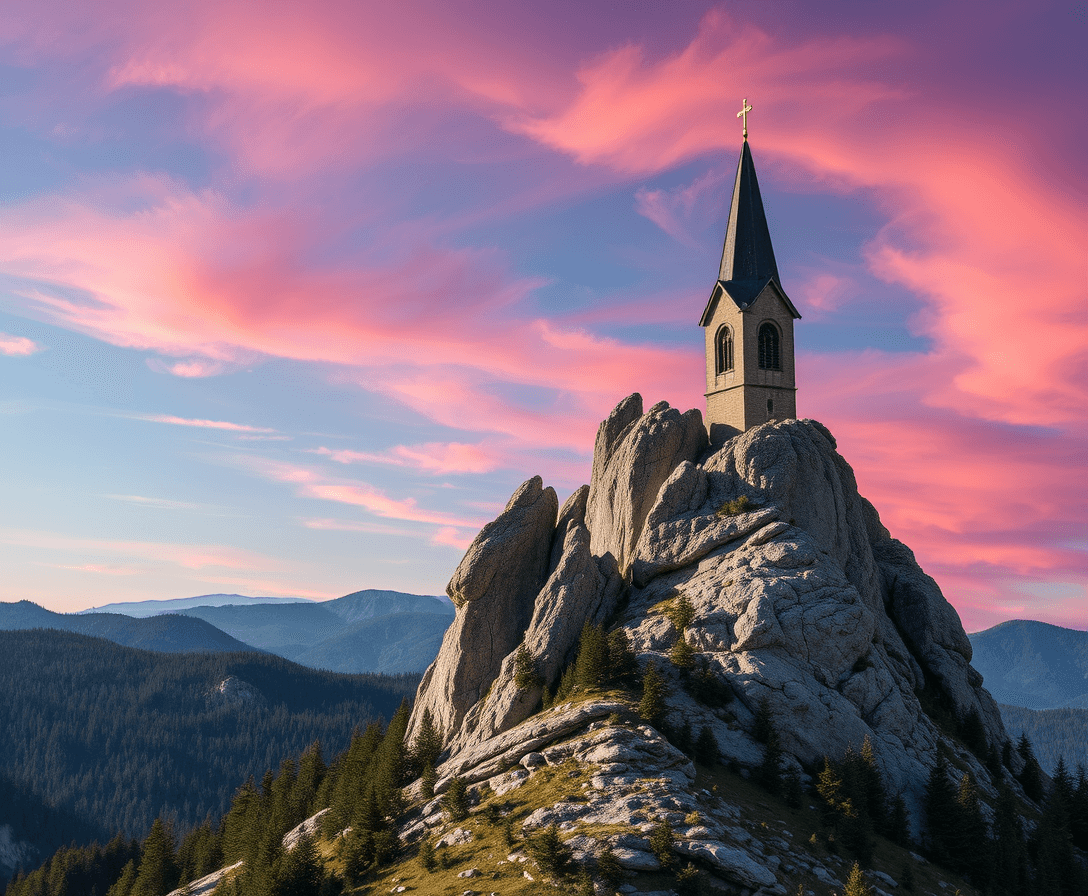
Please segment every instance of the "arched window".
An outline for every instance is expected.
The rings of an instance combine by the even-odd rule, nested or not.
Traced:
[[[733,337],[731,328],[724,324],[719,330],[716,337],[716,374],[721,374],[734,369]]]
[[[780,336],[777,328],[772,322],[763,322],[758,331],[758,365],[760,369],[781,370],[780,343]]]

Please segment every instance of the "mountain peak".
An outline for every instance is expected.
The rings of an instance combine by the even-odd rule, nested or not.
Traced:
[[[659,721],[664,730],[708,731],[717,752],[732,764],[755,770],[764,756],[757,726],[770,723],[778,733],[786,764],[801,771],[870,742],[889,788],[904,795],[917,823],[927,777],[943,751],[971,773],[986,794],[996,794],[983,760],[947,734],[928,712],[937,703],[981,731],[982,745],[999,751],[1007,738],[997,706],[970,665],[971,644],[956,613],[907,547],[891,537],[873,506],[858,493],[854,476],[827,428],[813,419],[776,421],[750,429],[715,450],[708,446],[699,411],[681,413],[662,402],[645,412],[637,394],[622,401],[598,430],[592,477],[561,509],[537,477],[519,488],[504,512],[477,535],[447,589],[458,610],[438,657],[420,685],[409,729],[415,735],[427,716],[445,732],[446,764],[439,772],[475,776],[471,769],[498,748],[515,752],[515,730],[532,736],[535,751],[555,740],[554,722],[528,724],[544,695],[561,686],[587,624],[628,642],[643,673],[653,666],[663,677],[665,696]]]

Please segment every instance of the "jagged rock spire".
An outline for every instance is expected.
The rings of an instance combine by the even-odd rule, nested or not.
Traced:
[[[749,144],[744,140],[733,192],[719,277],[720,281],[765,281],[772,277],[780,287],[778,271]]]

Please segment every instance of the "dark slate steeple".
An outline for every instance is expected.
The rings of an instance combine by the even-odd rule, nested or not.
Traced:
[[[733,192],[723,253],[718,280],[725,281],[765,281],[772,277],[777,281],[779,277],[768,227],[749,144],[744,140]]]
[[[796,319],[801,317],[782,288],[746,131],[735,181],[718,279],[700,324],[706,326],[715,305],[723,294],[728,295],[741,310],[746,310],[771,283]]]

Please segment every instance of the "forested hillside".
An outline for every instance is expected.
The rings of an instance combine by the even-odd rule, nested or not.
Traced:
[[[35,630],[0,633],[0,747],[12,786],[22,795],[18,806],[0,801],[0,824],[11,824],[16,840],[29,840],[46,853],[75,835],[80,824],[104,837],[116,831],[142,837],[159,814],[173,820],[179,833],[225,811],[239,783],[301,753],[316,740],[333,756],[347,747],[353,731],[380,717],[390,718],[405,696],[413,694],[419,676],[345,675],[312,671],[277,657],[253,653],[160,654],[123,647],[104,640],[65,632]],[[19,826],[46,816],[55,820],[28,831]]]
[[[1081,765],[1088,769],[1088,708],[1068,708],[1045,710],[1033,710],[1018,706],[1002,705],[1001,712],[1010,736],[1018,740],[1021,734],[1026,734],[1031,742],[1040,765],[1048,774],[1053,774],[1060,759],[1064,759],[1066,766],[1072,770]]]

